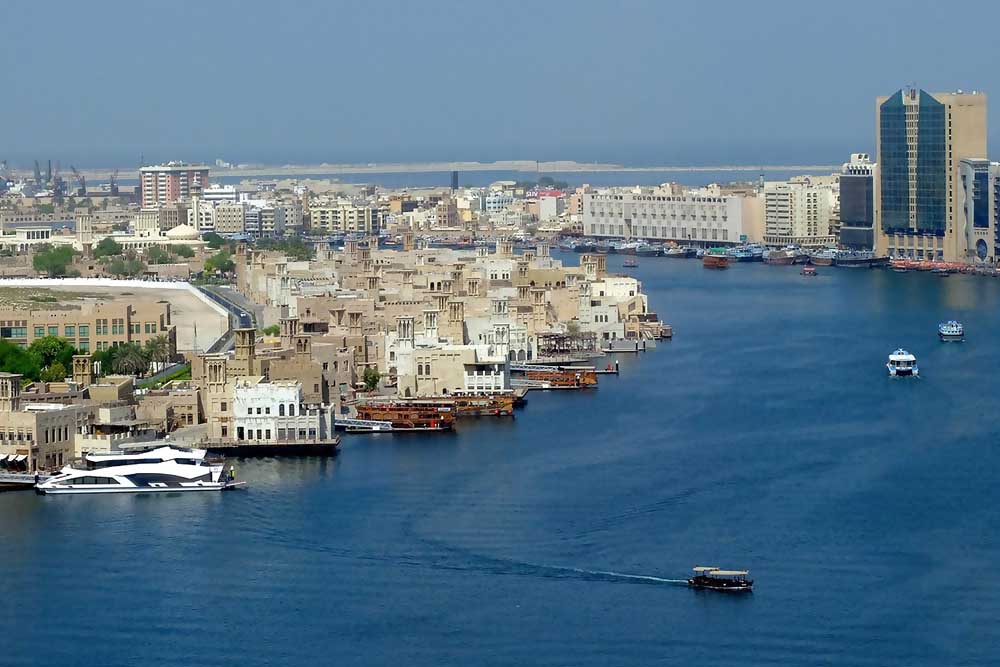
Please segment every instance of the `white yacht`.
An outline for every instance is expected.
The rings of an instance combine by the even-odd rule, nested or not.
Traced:
[[[890,376],[915,376],[920,375],[915,356],[903,349],[898,349],[889,355],[889,359],[886,365]]]
[[[227,486],[223,463],[206,460],[206,450],[162,446],[148,451],[132,453],[88,454],[80,466],[66,466],[57,474],[36,485],[36,492],[44,494],[139,493],[205,491],[221,490]]]

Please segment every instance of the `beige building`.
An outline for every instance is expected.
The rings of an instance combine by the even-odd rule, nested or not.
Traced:
[[[969,241],[964,226],[964,195],[959,173],[960,162],[967,158],[984,158],[987,154],[987,102],[985,94],[978,92],[929,93],[919,89],[906,89],[876,100],[876,135],[878,174],[875,180],[875,202],[876,250],[879,255],[960,262],[971,261],[975,249],[968,247]]]
[[[82,352],[105,350],[113,346],[134,342],[142,344],[159,336],[165,336],[169,342],[171,354],[176,354],[176,330],[170,319],[170,304],[139,301],[131,304],[109,303],[88,303],[76,308],[54,310],[0,309],[0,338],[22,346],[27,346],[39,338],[54,336],[66,338],[75,347]]]
[[[382,224],[382,215],[378,208],[370,206],[359,206],[349,202],[342,202],[334,205],[322,205],[310,207],[310,226],[312,230],[331,233],[357,233],[372,234],[378,232]]]
[[[69,405],[48,402],[44,403],[22,402],[20,393],[21,375],[0,372],[0,455],[5,456],[13,455],[26,457],[24,461],[28,471],[57,468],[70,462],[75,457],[75,440],[78,433],[86,433],[94,415],[94,408],[89,405]]]
[[[786,181],[764,183],[764,202],[765,224],[764,243],[775,246],[792,244],[808,247],[822,247],[836,244],[835,226],[837,221],[837,199],[839,191],[839,179],[837,175],[825,176],[799,176]]]
[[[215,204],[214,223],[214,230],[220,234],[241,234],[245,231],[246,213],[246,204],[241,202],[220,202]]]

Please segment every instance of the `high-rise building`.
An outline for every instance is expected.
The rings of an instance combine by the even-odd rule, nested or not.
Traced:
[[[916,89],[907,89],[877,100],[876,134],[878,177],[875,182],[876,250],[881,255],[950,261],[971,261],[976,250],[968,245],[963,216],[964,195],[959,176],[959,165],[963,158],[983,158],[986,154],[986,96],[979,92],[931,93]]]
[[[851,161],[843,164],[839,181],[840,204],[839,211],[839,244],[847,248],[858,250],[872,250],[874,246],[874,180],[877,166],[871,162],[867,153],[856,153],[851,155]]]
[[[996,258],[995,243],[995,233],[992,190],[990,180],[991,165],[988,159],[964,158],[959,163],[959,176],[962,192],[963,204],[961,214],[959,218],[961,230],[965,235],[965,241],[972,262],[993,264]]]
[[[806,176],[794,177],[787,181],[766,182],[764,188],[765,229],[764,242],[770,245],[794,244],[809,247],[820,247],[832,245],[837,241],[832,229],[836,215],[839,175],[827,176]]]
[[[179,162],[171,162],[164,165],[146,166],[140,168],[139,176],[140,182],[140,201],[143,208],[170,203],[187,198],[190,194],[193,186],[207,187],[208,183],[209,168],[205,166],[191,165]]]

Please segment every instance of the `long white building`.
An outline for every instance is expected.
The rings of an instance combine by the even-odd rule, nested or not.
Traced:
[[[583,231],[587,237],[668,241],[705,245],[740,243],[748,234],[744,208],[744,197],[714,193],[706,190],[693,190],[679,193],[674,188],[604,190],[583,195]]]
[[[793,178],[788,181],[766,182],[764,188],[765,210],[765,229],[764,242],[770,245],[781,245],[792,244],[815,247],[833,245],[837,242],[835,226],[839,223],[839,175],[813,177],[807,176]]]

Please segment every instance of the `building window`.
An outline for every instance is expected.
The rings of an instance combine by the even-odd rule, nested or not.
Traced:
[[[248,407],[247,410],[248,411],[247,414],[249,415],[253,415],[253,409],[252,407]]]
[[[71,338],[75,337],[75,325],[65,325],[64,329],[66,338]]]
[[[295,404],[289,404],[288,409],[288,415],[291,416],[295,416],[296,411],[295,408]]]
[[[228,435],[228,426],[226,425],[222,425],[221,428],[221,436],[225,439]]]
[[[34,326],[34,335],[36,338],[45,337],[45,331],[44,326]]]
[[[271,431],[270,429],[266,429],[265,434],[265,438],[266,440],[270,440],[271,438]]]
[[[256,409],[256,413],[257,415],[261,415],[262,413],[262,411],[260,407],[257,407]]]
[[[89,335],[89,325],[80,325],[79,328],[79,336],[82,337],[88,337]]]
[[[271,412],[270,407],[271,406],[267,406],[266,408],[265,406],[265,414],[270,415]]]
[[[279,404],[278,409],[278,416],[285,416],[285,405],[283,404]]]
[[[220,403],[220,411],[222,412],[226,412],[227,410],[227,402],[224,401]]]

